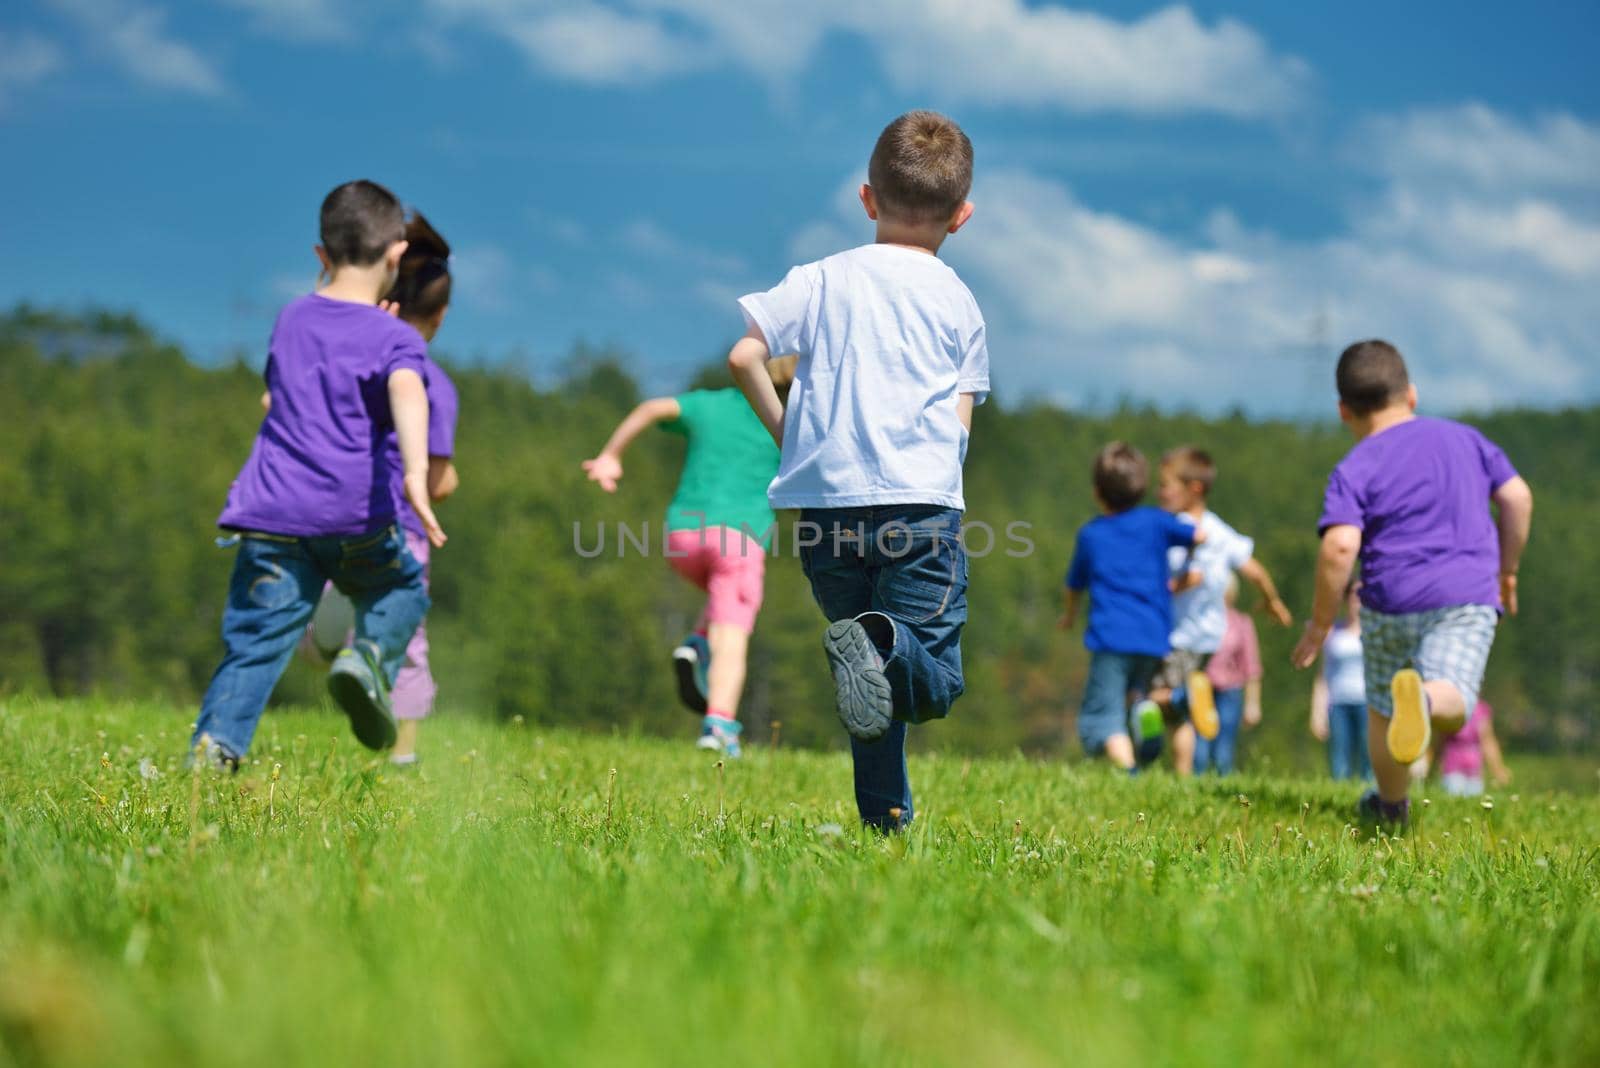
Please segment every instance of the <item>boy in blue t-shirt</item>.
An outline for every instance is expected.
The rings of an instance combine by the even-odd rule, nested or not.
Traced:
[[[1075,625],[1083,592],[1089,592],[1090,603],[1085,643],[1092,656],[1077,728],[1085,751],[1092,756],[1104,754],[1113,764],[1131,771],[1137,769],[1139,755],[1152,760],[1154,752],[1137,753],[1128,722],[1129,697],[1146,692],[1156,668],[1171,649],[1172,597],[1169,582],[1168,550],[1173,547],[1192,548],[1204,540],[1204,531],[1159,508],[1139,507],[1148,483],[1148,462],[1138,450],[1120,441],[1103,446],[1093,464],[1094,494],[1103,514],[1080,527],[1066,581],[1064,612],[1057,626],[1070,631]],[[1158,748],[1159,728],[1148,733]]]

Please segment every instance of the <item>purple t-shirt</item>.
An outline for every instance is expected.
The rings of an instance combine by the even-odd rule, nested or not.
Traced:
[[[446,373],[431,358],[426,361],[425,385],[429,403],[428,456],[448,459],[453,456],[459,402],[456,388]],[[396,435],[391,431],[388,437],[391,491],[395,498],[398,518],[404,528],[421,537],[427,533],[405,496],[403,483],[404,467]]]
[[[1329,477],[1319,531],[1341,524],[1361,529],[1361,600],[1367,608],[1386,614],[1416,613],[1454,606],[1477,605],[1499,608],[1499,540],[1488,502],[1492,493],[1518,475],[1503,452],[1476,429],[1449,420],[1417,417],[1359,441]]]
[[[394,520],[396,503],[389,479],[387,451],[393,425],[388,398],[388,378],[397,370],[408,369],[426,377],[426,345],[414,328],[373,306],[310,295],[293,301],[280,312],[272,333],[265,377],[272,401],[248,459],[231,488],[217,525],[226,528],[298,536],[353,536],[381,528]]]

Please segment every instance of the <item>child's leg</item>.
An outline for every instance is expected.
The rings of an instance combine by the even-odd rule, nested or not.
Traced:
[[[244,756],[271,692],[285,669],[316,606],[324,580],[301,539],[245,535],[239,543],[222,624],[225,653],[207,688],[191,745],[206,736],[230,758]]]
[[[1388,717],[1374,709],[1369,709],[1367,717],[1368,754],[1380,800],[1392,804],[1401,802],[1408,796],[1410,777],[1408,766],[1398,763],[1391,753],[1387,741]]]
[[[746,677],[748,644],[763,600],[766,554],[759,542],[724,528],[715,528],[714,535],[718,538],[717,553],[711,564],[707,585],[708,597],[705,617],[707,621],[711,655],[708,678],[708,714],[735,720]]]
[[[396,678],[391,695],[395,715],[398,721],[398,733],[392,756],[402,760],[414,754],[418,722],[432,713],[437,691],[429,660],[429,643],[425,621],[416,628],[406,648],[404,662]],[[425,538],[406,530],[405,539],[407,547],[423,568],[423,590],[428,591],[430,582],[431,547]]]
[[[894,720],[885,736],[877,742],[867,743],[852,739],[852,750],[855,794],[861,819],[864,824],[886,831],[896,830],[910,823],[914,813],[905,755],[907,723]]]
[[[920,507],[877,509],[867,551],[873,574],[872,611],[892,625],[869,627],[869,633],[885,659],[884,673],[892,688],[895,718],[917,723],[946,716],[955,700],[965,691],[959,638],[967,618],[967,558],[959,537],[961,514],[953,509]]]
[[[429,608],[430,600],[423,584],[423,566],[409,551],[397,525],[359,537],[313,539],[313,550],[323,556],[323,563],[336,585],[350,596],[356,610],[356,643],[367,642],[376,648],[385,683],[392,687],[404,662],[407,647]]]
[[[1210,763],[1219,775],[1228,775],[1233,773],[1237,741],[1242,720],[1244,694],[1243,690],[1216,691],[1215,698],[1219,724],[1219,732],[1217,738],[1206,744],[1210,752]],[[1197,772],[1201,770],[1197,758],[1196,767]]]
[[[1092,652],[1082,705],[1078,716],[1078,733],[1085,752],[1091,756],[1103,754],[1113,765],[1130,770],[1136,766],[1134,747],[1127,725],[1127,703],[1130,690],[1134,689],[1131,673],[1134,658],[1123,654],[1099,652]]]

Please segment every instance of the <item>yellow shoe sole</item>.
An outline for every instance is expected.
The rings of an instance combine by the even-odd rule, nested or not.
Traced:
[[[1190,672],[1186,680],[1190,719],[1200,737],[1208,741],[1216,739],[1220,732],[1220,721],[1217,713],[1213,688],[1208,676],[1202,671]]]
[[[1401,765],[1410,765],[1427,753],[1431,743],[1431,725],[1422,678],[1414,669],[1403,669],[1395,674],[1391,682],[1391,690],[1393,706],[1386,736],[1387,747],[1392,758]]]

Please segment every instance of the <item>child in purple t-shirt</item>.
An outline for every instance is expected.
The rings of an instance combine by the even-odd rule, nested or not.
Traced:
[[[388,433],[394,430],[404,462],[403,491],[435,548],[446,541],[428,501],[426,346],[416,329],[376,306],[393,285],[406,247],[404,213],[392,193],[374,183],[359,180],[335,188],[322,203],[320,254],[331,279],[320,290],[286,305],[274,326],[265,375],[271,403],[248,459],[230,491],[217,525],[232,532],[239,547],[221,627],[226,650],[204,697],[192,744],[205,762],[235,768],[248,747],[267,701],[328,581],[353,598],[356,610],[355,643],[336,657],[328,678],[329,693],[349,717],[358,740],[374,750],[394,744],[396,729],[388,694],[410,639],[428,606],[421,565],[407,549],[395,520],[398,504],[388,473]]]
[[[1407,822],[1409,765],[1427,753],[1434,729],[1450,734],[1463,728],[1476,701],[1501,611],[1517,614],[1516,575],[1531,523],[1532,493],[1501,450],[1475,429],[1448,420],[1416,417],[1417,393],[1399,351],[1385,341],[1373,340],[1351,345],[1341,356],[1336,374],[1341,418],[1359,441],[1329,477],[1320,529],[1322,534],[1313,615],[1292,657],[1297,668],[1314,664],[1338,612],[1358,553],[1363,575],[1361,623],[1369,716],[1369,751],[1378,788],[1362,797],[1361,817],[1391,823]]]

